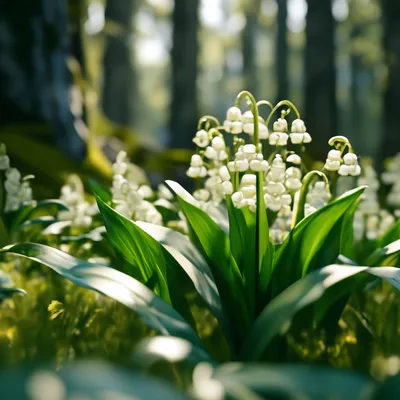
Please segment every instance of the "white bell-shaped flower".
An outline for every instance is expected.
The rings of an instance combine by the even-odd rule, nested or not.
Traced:
[[[339,150],[330,150],[327,157],[324,167],[325,170],[329,171],[334,172],[338,171],[341,165],[341,154]]]
[[[192,141],[198,146],[198,147],[203,148],[208,146],[210,142],[208,133],[204,129],[197,131],[195,136]]]
[[[217,136],[213,138],[211,142],[211,146],[208,146],[204,154],[208,159],[215,161],[222,161],[227,159],[228,157],[226,150],[226,146],[225,142],[223,138],[219,136]]]
[[[353,153],[347,153],[343,158],[344,164],[341,165],[338,171],[339,175],[344,176],[359,176],[361,173],[361,169],[358,163],[358,161],[357,156]]]
[[[309,143],[313,140],[312,139],[308,132],[306,132],[306,127],[303,120],[299,119],[295,119],[292,123],[290,136],[291,142],[294,144],[298,144]]]
[[[297,165],[301,165],[301,157],[299,155],[295,154],[291,154],[287,157],[286,162],[288,162]]]
[[[301,180],[302,176],[300,169],[295,167],[291,167],[286,170],[285,175],[285,184],[286,188],[290,191],[297,191],[301,188],[302,184]]]
[[[193,178],[202,178],[206,176],[207,174],[207,170],[205,166],[203,165],[203,161],[200,155],[196,154],[194,154],[193,156],[192,154],[190,166],[186,173],[188,177]]]

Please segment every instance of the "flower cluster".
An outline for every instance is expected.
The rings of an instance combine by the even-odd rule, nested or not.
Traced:
[[[223,202],[226,196],[230,196],[234,206],[240,209],[246,207],[254,213],[257,209],[257,199],[262,196],[266,208],[273,214],[270,232],[274,243],[280,243],[290,231],[295,217],[295,209],[301,192],[306,193],[301,197],[305,200],[304,215],[308,215],[327,204],[332,199],[328,179],[322,171],[317,173],[325,179],[316,183],[314,178],[303,182],[303,169],[302,160],[299,154],[312,139],[296,107],[290,102],[285,100],[274,106],[267,101],[256,102],[248,92],[242,92],[238,96],[234,106],[229,108],[222,127],[216,118],[207,116],[200,119],[198,129],[193,141],[197,146],[197,152],[192,156],[187,176],[196,180],[196,191],[192,194],[198,206],[207,211]],[[347,138],[337,135],[328,142],[334,148],[329,152],[324,168],[325,172],[336,172],[341,176],[359,176],[361,171],[358,160]],[[260,105],[268,105],[272,110],[265,120],[258,114]],[[239,107],[240,102],[245,97],[251,109],[243,112]],[[268,127],[274,113],[281,110],[280,116],[272,125],[271,132]],[[287,117],[292,110],[297,114],[289,128]],[[231,135],[232,140],[225,141],[222,131]],[[329,175],[336,183],[337,176]],[[226,143],[232,141],[232,148]]]
[[[94,215],[98,214],[99,211],[96,202],[89,202],[85,200],[85,193],[82,181],[77,175],[69,176],[65,185],[61,189],[60,199],[68,208],[68,210],[58,211],[58,219],[64,221],[71,221],[71,227],[82,228],[87,228],[91,226]]]
[[[33,175],[22,177],[18,169],[10,167],[10,161],[6,151],[6,146],[1,143],[0,146],[0,173],[4,172],[5,176],[4,187],[6,194],[4,209],[5,213],[16,211],[25,203],[31,202],[33,199],[32,189],[29,183],[30,179],[34,178]]]
[[[160,213],[156,208],[149,200],[153,198],[154,194],[151,188],[147,185],[137,183],[135,176],[135,167],[128,161],[126,152],[122,151],[118,155],[116,161],[113,165],[112,199],[116,206],[116,210],[126,217],[133,220],[149,222],[160,225],[162,222],[162,217]]]
[[[327,157],[324,167],[325,171],[336,172],[342,176],[359,176],[361,173],[361,168],[358,162],[358,158],[353,152],[349,152],[342,156],[342,151],[338,150],[330,150]]]
[[[396,216],[400,217],[400,152],[394,158],[389,161],[387,167],[385,171],[381,177],[383,182],[388,185],[391,185],[391,188],[387,198],[388,207],[389,206],[393,209]]]
[[[372,165],[365,165],[363,168],[363,175],[358,178],[358,185],[363,185],[367,186],[362,198],[362,200],[354,216],[354,232],[356,240],[361,240],[365,237],[369,240],[376,240],[386,232],[395,221],[394,216],[386,210],[381,208],[378,197],[378,192],[380,187],[380,183],[377,174]]]

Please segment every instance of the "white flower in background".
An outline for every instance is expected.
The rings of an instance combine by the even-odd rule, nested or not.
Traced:
[[[285,239],[290,232],[291,228],[292,212],[290,205],[283,205],[278,213],[276,218],[270,229],[270,235],[272,240],[274,244],[281,244]]]
[[[33,197],[32,190],[28,181],[33,178],[32,174],[21,179],[21,175],[19,171],[15,168],[8,168],[5,173],[6,179],[4,183],[4,187],[6,192],[6,199],[5,203],[4,212],[9,212],[18,210],[23,204],[32,201]]]
[[[61,189],[60,199],[68,208],[68,210],[59,211],[57,216],[59,220],[66,221],[71,221],[71,227],[88,228],[92,223],[92,217],[99,212],[96,202],[90,203],[85,200],[84,186],[80,178],[76,175],[69,176],[65,185]]]
[[[299,119],[295,119],[292,123],[290,137],[292,143],[295,144],[305,144],[309,143],[313,140],[312,139],[308,132],[306,132],[306,127],[303,120]]]
[[[244,132],[251,136],[254,136],[254,128],[255,130],[254,121],[254,116],[252,112],[251,111],[247,111],[243,114],[242,118],[243,128],[243,132]],[[258,121],[259,139],[261,140],[268,139],[269,135],[269,132],[267,127],[265,124],[265,122],[262,117],[258,117]]]
[[[384,183],[389,185],[399,181],[400,175],[400,153],[399,153],[395,156],[389,161],[385,170],[386,171],[382,173],[381,178]]]
[[[325,161],[324,169],[328,171],[335,172],[339,170],[341,165],[342,160],[340,151],[338,150],[330,150],[327,156],[326,163]]]
[[[224,122],[224,128],[226,132],[233,134],[241,134],[243,131],[243,124],[241,120],[242,116],[241,110],[237,107],[230,107],[227,112],[226,119]]]
[[[341,165],[338,171],[338,174],[342,176],[359,176],[361,173],[361,169],[358,163],[358,161],[357,156],[353,153],[348,153],[344,155],[343,160],[344,163]]]
[[[208,146],[204,154],[208,159],[215,161],[223,161],[227,159],[228,157],[227,150],[225,142],[223,138],[219,136],[217,136],[213,138],[211,142],[211,146]]]
[[[223,400],[225,397],[225,392],[222,383],[218,381],[213,378],[213,368],[211,364],[204,362],[197,365],[193,372],[193,377],[192,392],[195,397],[199,400]]]
[[[127,154],[124,152],[120,152],[117,157],[116,161],[113,166],[113,182],[111,190],[112,195],[112,199],[115,205],[115,209],[125,217],[133,220],[142,221],[158,224],[162,224],[162,216],[153,204],[145,199],[150,199],[155,195],[150,186],[143,184],[141,185],[135,180],[134,167],[127,159]],[[168,193],[168,189],[164,187],[160,189],[166,196],[171,198],[172,194]],[[198,160],[195,159],[193,163],[197,165]]]
[[[296,154],[291,154],[287,157],[286,162],[296,165],[301,165],[301,163],[302,161],[300,156]]]
[[[269,139],[269,144],[275,146],[286,146],[288,141],[289,135],[287,134],[288,128],[287,122],[284,118],[279,118],[278,120],[274,122],[273,127],[273,132],[270,134]]]
[[[376,172],[372,166],[368,165],[363,168],[363,176],[358,178],[358,186],[362,186],[366,185],[367,187],[364,192],[362,196],[362,200],[358,208],[359,211],[366,215],[372,214],[376,214],[379,212],[380,208],[378,197],[378,192],[380,185]]]
[[[2,143],[0,143],[0,171],[2,170],[6,170],[10,168],[10,162],[9,158],[7,154],[6,146]]]
[[[203,148],[208,146],[210,142],[209,136],[206,130],[198,130],[196,134],[192,141],[199,147]]]
[[[174,199],[174,197],[171,191],[163,184],[159,184],[158,187],[158,197],[161,199],[169,200],[170,201]]]
[[[202,178],[206,176],[207,174],[207,170],[205,166],[204,165],[203,160],[200,155],[196,154],[193,154],[191,158],[190,166],[186,173],[188,177],[195,178]]]
[[[316,210],[321,208],[328,204],[329,200],[330,200],[331,196],[325,182],[319,181],[309,188],[306,198],[307,205],[308,204]]]

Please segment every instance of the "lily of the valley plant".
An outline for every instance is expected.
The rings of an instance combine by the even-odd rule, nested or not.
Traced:
[[[399,287],[400,273],[395,266],[400,253],[400,240],[377,249],[368,259],[368,264],[362,265],[339,255],[351,256],[354,243],[353,218],[365,190],[364,185],[339,195],[338,180],[347,179],[352,185],[361,173],[358,158],[347,138],[341,136],[333,137],[327,145],[327,158],[322,170],[307,171],[302,159],[312,138],[295,106],[286,99],[274,106],[268,101],[256,101],[249,92],[240,92],[222,124],[213,116],[202,117],[193,141],[197,147],[186,174],[195,180],[196,189],[191,195],[176,182],[168,181],[158,189],[158,197],[148,185],[135,181],[134,170],[123,152],[119,155],[113,169],[113,183],[111,194],[95,185],[93,187],[109,241],[125,263],[112,266],[88,263],[53,248],[39,244],[21,243],[5,247],[2,252],[18,254],[43,263],[76,284],[96,290],[117,300],[134,310],[148,326],[190,348],[184,355],[196,362],[205,361],[215,365],[218,361],[276,359],[285,353],[285,335],[280,340],[279,351],[271,344],[280,335],[284,335],[291,325],[301,329],[330,329],[336,326],[350,293],[362,290],[380,277]],[[227,346],[212,346],[212,339],[201,331],[201,323],[191,311],[194,291],[211,312],[215,331]],[[168,346],[148,346],[146,351],[168,359]],[[295,113],[295,118],[289,125],[288,118]],[[301,310],[301,319],[294,316]],[[245,102],[248,110],[241,109]],[[260,115],[267,110],[265,119]],[[279,119],[273,121],[279,111]]]

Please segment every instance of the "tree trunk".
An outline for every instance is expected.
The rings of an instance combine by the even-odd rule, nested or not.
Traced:
[[[400,2],[397,0],[382,0],[382,7],[384,30],[384,37],[383,42],[385,53],[385,61],[387,68],[387,77],[386,88],[384,96],[384,107],[383,116],[384,120],[383,127],[381,153],[380,157],[382,162],[386,158],[395,154],[400,151],[399,113],[400,107],[400,14]]]
[[[336,74],[335,63],[335,47],[334,43],[335,35],[335,25],[332,13],[331,0],[307,0],[308,6],[306,32],[305,61],[305,121],[309,132],[313,138],[311,148],[311,153],[314,158],[322,160],[326,157],[327,149],[327,143],[329,138],[337,134]]]
[[[3,7],[0,16],[0,111],[0,126],[7,126],[23,125],[25,129],[33,124],[40,123],[50,127],[53,141],[62,151],[75,159],[80,160],[84,158],[86,151],[85,142],[78,134],[74,125],[74,118],[70,109],[69,91],[71,86],[72,78],[67,66],[67,61],[69,54],[69,47],[67,27],[68,19],[67,0],[29,0],[22,8],[20,2],[7,2],[7,7]]]
[[[136,110],[138,109],[138,84],[134,58],[133,20],[137,7],[137,0],[108,0],[106,6],[105,12],[106,26],[106,35],[105,50],[103,64],[103,110],[106,116],[115,123],[128,126],[132,126],[135,119]]]
[[[242,45],[243,67],[243,77],[244,85],[243,89],[249,91],[257,98],[258,83],[257,74],[257,70],[256,55],[258,22],[257,7],[252,5],[246,13],[246,24],[241,35]]]
[[[288,93],[289,89],[288,84],[288,68],[287,64],[288,52],[287,29],[287,18],[288,14],[287,5],[287,0],[278,0],[277,30],[276,47],[276,67],[277,85],[276,100],[277,102],[288,98]]]
[[[175,0],[175,4],[173,12],[173,44],[171,53],[172,71],[172,92],[170,122],[170,128],[171,136],[170,145],[174,148],[191,148],[193,145],[192,138],[196,130],[196,122],[199,118],[198,111],[197,88],[197,77],[198,69],[197,64],[198,50],[199,48],[197,34],[199,26],[198,12],[199,4],[199,0]]]

